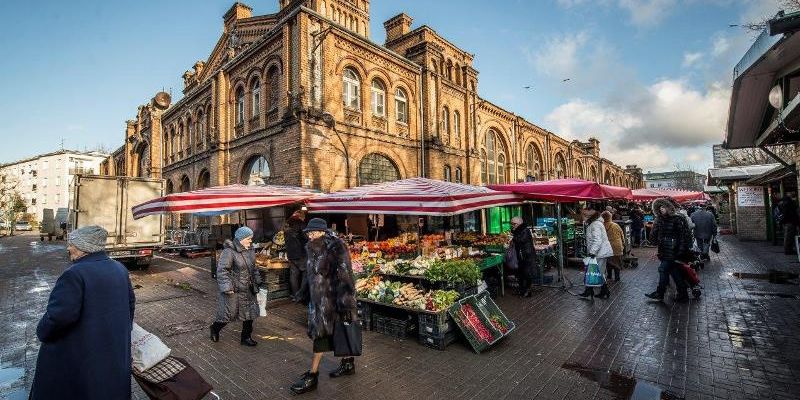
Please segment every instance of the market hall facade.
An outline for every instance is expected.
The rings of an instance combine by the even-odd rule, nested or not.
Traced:
[[[149,102],[139,107],[135,119],[126,122],[124,145],[101,165],[103,174],[165,178],[167,193],[238,183],[249,184],[261,183],[300,186],[328,192],[364,184],[418,176],[471,184],[486,184],[573,177],[633,188],[642,188],[642,173],[636,166],[621,167],[600,155],[600,142],[594,138],[586,142],[566,140],[478,96],[479,72],[473,68],[473,55],[451,43],[427,25],[412,29],[412,18],[402,13],[385,22],[386,42],[383,46],[370,41],[370,16],[368,0],[280,0],[278,13],[254,17],[249,6],[236,2],[223,17],[223,32],[207,60],[198,60],[184,74],[183,97],[173,105],[167,93],[159,93]]]

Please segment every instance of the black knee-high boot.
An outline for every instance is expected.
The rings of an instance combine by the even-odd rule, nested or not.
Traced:
[[[257,342],[253,340],[251,336],[253,331],[253,320],[245,320],[243,322],[241,336],[241,344],[248,346],[256,346]]]

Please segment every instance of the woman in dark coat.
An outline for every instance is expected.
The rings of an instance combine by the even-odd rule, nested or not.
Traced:
[[[68,250],[73,263],[58,279],[50,295],[46,312],[38,324],[36,333],[41,343],[30,398],[34,400],[64,399],[113,400],[131,399],[131,333],[135,302],[135,298],[127,269],[118,262],[109,258],[104,250],[108,233],[100,226],[89,226],[72,231],[68,237]]]
[[[215,321],[210,328],[212,341],[218,342],[220,332],[225,325],[231,321],[242,320],[241,345],[256,346],[257,342],[251,338],[253,327],[253,320],[259,316],[259,307],[256,295],[261,282],[261,277],[255,265],[255,251],[251,248],[253,232],[249,227],[241,227],[235,233],[235,240],[226,240],[218,262],[217,271],[217,282],[219,290],[218,307]]]
[[[291,390],[297,394],[305,393],[316,389],[318,381],[318,369],[323,353],[333,351],[333,336],[336,323],[342,321],[357,322],[357,305],[355,295],[355,281],[353,275],[349,252],[344,242],[327,230],[327,224],[323,219],[315,218],[310,221],[305,231],[310,239],[306,247],[308,256],[307,275],[308,292],[310,299],[308,306],[308,333],[313,342],[313,357],[311,369],[302,376],[299,381],[291,386]],[[328,375],[332,378],[355,374],[354,358],[342,358],[340,366]]]
[[[511,220],[512,234],[512,239],[518,262],[518,267],[519,295],[526,297],[531,297],[531,290],[530,288],[532,279],[536,266],[536,257],[532,234],[530,230],[520,217],[515,217]]]

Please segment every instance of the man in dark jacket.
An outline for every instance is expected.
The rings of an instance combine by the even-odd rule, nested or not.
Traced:
[[[515,217],[511,219],[512,239],[518,262],[518,267],[519,295],[526,297],[531,297],[531,289],[530,289],[532,278],[536,268],[536,257],[532,234],[530,230],[520,217]]]
[[[656,220],[650,236],[651,240],[657,247],[657,256],[660,261],[659,270],[659,280],[657,290],[646,295],[650,299],[663,300],[671,275],[677,287],[677,294],[674,301],[688,301],[687,287],[679,263],[690,259],[692,234],[685,217],[679,213],[673,202],[666,198],[654,200],[652,207]]]
[[[286,222],[283,229],[287,257],[290,263],[290,287],[293,301],[300,302],[307,298],[307,294],[304,290],[306,277],[306,254],[305,247],[307,240],[303,231],[305,228],[305,212],[296,210]]]
[[[104,250],[108,234],[101,226],[86,226],[68,234],[68,250],[72,264],[58,279],[50,295],[46,311],[38,324],[36,333],[41,343],[30,398],[34,400],[65,399],[99,400],[120,399],[131,399],[131,334],[135,300],[127,269],[119,263],[109,258]]]
[[[798,214],[798,206],[794,199],[787,194],[783,198],[778,205],[780,212],[781,220],[784,230],[784,253],[790,255],[795,253],[795,237],[797,234],[797,227],[800,223],[800,217]]]
[[[335,327],[338,322],[357,323],[357,305],[355,295],[355,280],[353,276],[349,250],[343,241],[328,230],[326,222],[318,217],[310,220],[305,230],[309,240],[306,247],[308,257],[307,274],[307,281],[309,297],[308,312],[308,335],[313,341],[313,356],[311,369],[289,388],[296,394],[302,394],[316,389],[318,382],[318,370],[323,354],[334,350],[333,336]],[[332,378],[355,374],[354,357],[347,357],[342,359],[339,367],[328,374]]]
[[[633,247],[638,247],[641,245],[642,233],[644,226],[644,214],[640,207],[637,203],[631,211],[630,215],[633,245]]]
[[[701,251],[702,257],[706,260],[710,260],[709,251],[711,242],[713,238],[717,233],[717,226],[715,217],[711,212],[705,209],[699,209],[690,215],[690,217],[695,225],[694,230],[694,236]]]

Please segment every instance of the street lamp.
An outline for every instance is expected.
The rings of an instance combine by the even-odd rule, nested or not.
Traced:
[[[335,117],[331,113],[327,112],[323,112],[322,119],[326,126],[332,130],[340,141],[345,156],[346,180],[346,188],[350,188],[351,177],[350,166],[350,162],[349,151],[337,129]]]

